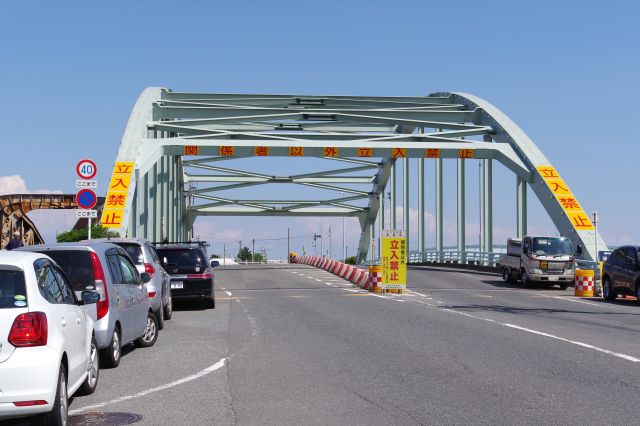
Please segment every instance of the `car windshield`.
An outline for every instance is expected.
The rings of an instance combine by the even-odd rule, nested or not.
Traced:
[[[144,259],[142,250],[141,246],[137,244],[127,243],[115,243],[124,249],[132,260],[136,265],[141,265],[144,263]]]
[[[89,252],[85,251],[59,250],[50,250],[42,253],[47,255],[53,259],[61,268],[69,279],[74,291],[82,291],[95,285],[93,268]]]
[[[162,260],[166,259],[166,265],[174,265],[179,267],[190,266],[206,266],[206,260],[200,250],[194,249],[158,249],[157,251],[159,256]]]
[[[572,255],[573,253],[571,242],[568,238],[534,238],[532,249],[534,255],[542,256],[544,255],[553,256]]]
[[[6,308],[27,307],[27,298],[24,275],[24,272],[7,266],[0,265],[0,308]]]

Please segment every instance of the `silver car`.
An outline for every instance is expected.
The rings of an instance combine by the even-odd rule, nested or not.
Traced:
[[[80,243],[63,243],[59,244],[29,246],[18,249],[45,254],[54,260],[62,269],[68,278],[75,292],[93,290],[100,294],[100,299],[96,305],[95,336],[101,357],[101,366],[110,367],[118,367],[121,357],[121,347],[133,342],[140,347],[149,347],[156,343],[158,332],[158,324],[149,302],[146,285],[150,278],[148,273],[139,273],[125,250],[117,245],[108,243],[93,243],[89,245]]]
[[[170,285],[170,276],[164,269],[161,264],[154,246],[151,242],[145,239],[137,238],[111,238],[107,239],[94,239],[81,241],[81,243],[90,245],[99,242],[107,242],[115,244],[123,248],[128,254],[133,261],[139,273],[145,272],[151,275],[151,281],[147,282],[148,293],[152,308],[158,321],[158,326],[159,330],[163,329],[165,320],[170,320],[172,316],[172,301]]]

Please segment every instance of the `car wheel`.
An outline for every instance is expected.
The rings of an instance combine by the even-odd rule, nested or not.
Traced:
[[[149,312],[147,318],[147,324],[144,333],[141,337],[136,340],[136,345],[140,347],[150,347],[154,345],[157,339],[158,335],[158,322],[155,316],[152,312]]]
[[[114,329],[111,341],[108,347],[101,351],[102,363],[105,367],[110,368],[114,368],[118,366],[120,361],[121,355],[121,341],[120,332],[117,326]]]
[[[51,412],[40,415],[36,417],[34,423],[37,424],[43,425],[66,426],[68,421],[68,403],[69,405],[67,390],[67,386],[66,371],[65,367],[61,363],[60,368],[56,392],[55,401]]]
[[[172,298],[170,294],[169,297],[169,298],[167,303],[163,310],[164,310],[164,319],[166,320],[170,320],[172,316]]]
[[[158,326],[158,330],[162,330],[164,327],[164,309],[160,308],[154,314],[157,320]]]
[[[560,289],[562,290],[566,290],[568,288],[569,284],[566,282],[564,283],[559,284]]]
[[[616,294],[613,290],[612,288],[610,279],[606,276],[603,281],[603,296],[605,300],[609,301],[613,301],[615,300],[617,295]],[[636,293],[637,295],[637,291],[636,289]]]
[[[503,268],[503,270],[502,277],[504,282],[509,283],[511,280],[510,274],[511,275],[509,268]]]
[[[84,382],[78,391],[79,395],[88,395],[93,394],[97,387],[99,375],[99,360],[97,343],[95,337],[93,336],[91,341],[91,345],[88,369],[88,373],[86,378]]]
[[[205,298],[203,302],[205,309],[214,309],[215,307],[215,298],[213,297],[209,297],[211,298]]]

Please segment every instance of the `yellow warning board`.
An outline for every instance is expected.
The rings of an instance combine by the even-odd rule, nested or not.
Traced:
[[[113,171],[109,186],[101,219],[102,226],[112,228],[117,228],[121,227],[129,189],[134,168],[134,162],[116,162]]]
[[[569,219],[576,230],[594,230],[594,227],[589,217],[585,212],[580,204],[572,193],[569,187],[566,183],[560,176],[555,168],[550,165],[545,166],[538,166],[537,169],[540,175],[556,198],[557,201]]]
[[[406,289],[406,270],[408,250],[407,245],[406,231],[402,230],[384,230],[381,238],[382,264],[382,280],[381,284],[383,289]]]

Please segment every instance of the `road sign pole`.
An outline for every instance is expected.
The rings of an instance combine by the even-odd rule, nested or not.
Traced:
[[[88,219],[88,238],[90,241],[91,237],[91,230],[92,220],[90,216]]]

